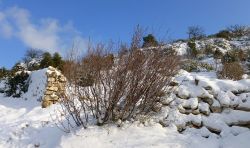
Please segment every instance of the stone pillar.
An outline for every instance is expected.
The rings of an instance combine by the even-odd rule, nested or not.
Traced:
[[[61,94],[65,93],[66,85],[66,81],[67,83],[66,77],[61,74],[58,70],[50,66],[47,71],[46,73],[47,77],[47,84],[44,95],[42,102],[42,107],[45,108],[57,102],[58,102],[60,95]]]

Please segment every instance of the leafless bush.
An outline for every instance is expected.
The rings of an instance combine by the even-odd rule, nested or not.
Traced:
[[[202,27],[198,26],[190,26],[189,28],[188,26],[188,31],[187,32],[189,39],[194,39],[192,40],[200,39],[204,38],[206,36],[205,33],[204,29]]]
[[[175,53],[164,52],[163,50],[158,49],[142,51],[136,48],[140,46],[133,44],[131,47],[124,50],[125,46],[123,46],[116,50],[119,52],[114,56],[109,52],[110,47],[100,44],[95,47],[91,47],[88,54],[79,62],[78,62],[76,67],[71,67],[74,76],[70,76],[75,79],[70,87],[71,92],[61,96],[61,103],[65,109],[66,113],[72,117],[77,126],[86,126],[89,121],[89,116],[93,117],[98,125],[100,125],[118,120],[128,120],[135,118],[139,115],[146,115],[151,112],[153,107],[159,100],[159,95],[162,91],[166,91],[171,79],[176,73],[178,69],[179,59]],[[86,85],[79,85],[81,78],[87,75],[91,76],[92,84]],[[138,37],[133,37],[138,41]]]
[[[244,70],[240,64],[239,62],[233,62],[229,63],[225,63],[223,64],[223,68],[221,72],[219,73],[219,77],[222,78],[235,80],[239,80],[242,79],[243,73],[244,75]]]
[[[241,36],[249,35],[250,33],[250,28],[248,26],[240,25],[232,25],[228,27],[227,30],[231,33],[233,37],[243,37]]]

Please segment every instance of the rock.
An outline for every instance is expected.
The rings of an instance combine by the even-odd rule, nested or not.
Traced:
[[[60,82],[66,82],[68,80],[63,76],[61,75],[58,77],[59,81]]]
[[[181,106],[183,105],[179,105],[178,108],[179,112],[183,114],[186,114],[186,110]]]
[[[160,100],[161,104],[165,106],[169,105],[170,102],[169,102],[167,98],[161,98]]]
[[[52,77],[48,78],[48,82],[55,82],[56,79],[54,78],[50,78]]]
[[[45,95],[43,99],[45,101],[50,101],[51,99],[50,95]]]
[[[190,93],[185,86],[184,87],[183,85],[179,87],[178,92],[178,96],[183,99],[188,99],[190,97]]]
[[[206,124],[206,128],[211,132],[219,135],[221,133],[221,129],[217,128],[207,125]]]
[[[166,95],[166,96],[160,98],[160,100],[161,104],[167,106],[165,105],[169,105],[172,101],[173,102],[174,99],[176,99],[176,95],[172,93],[170,95]],[[66,88],[66,87],[65,86],[65,88]]]
[[[208,116],[210,113],[209,105],[206,103],[203,102],[199,103],[199,111],[204,114]]]
[[[42,107],[46,107],[57,102],[59,99],[59,95],[65,92],[66,88],[66,77],[62,75],[59,71],[52,67],[48,67],[47,76],[47,84],[46,91],[44,93],[45,95],[43,99],[42,106]]]
[[[153,106],[152,110],[155,112],[159,112],[161,110],[162,106],[163,105],[159,102],[158,102]]]
[[[59,84],[58,86],[59,90],[65,91],[66,89],[66,85],[64,84]]]
[[[195,85],[198,86],[199,80],[200,79],[195,78],[194,82],[195,80]]]
[[[210,105],[214,104],[213,103],[213,98],[211,94],[211,96],[207,95],[200,95],[202,96],[198,96],[201,100],[209,104]]]
[[[168,122],[164,121],[165,120],[160,120],[159,123],[160,125],[161,123],[162,127],[168,127],[169,126]]]
[[[182,104],[183,108],[188,109],[192,109],[193,110],[197,108],[198,106],[198,98],[191,98],[187,100],[183,100]]]
[[[47,108],[49,106],[53,104],[53,102],[49,101],[43,100],[42,104],[42,108]]]
[[[250,106],[242,106],[240,105],[236,107],[236,110],[240,110],[248,112],[250,112]]]
[[[227,93],[222,91],[218,93],[217,99],[222,107],[228,108],[230,105],[231,100]]]
[[[172,86],[178,86],[180,84],[176,81],[171,81],[169,85]]]
[[[47,83],[47,87],[52,87],[53,86],[53,82],[49,81]]]
[[[178,131],[181,132],[185,130],[186,128],[186,124],[184,123],[177,123],[176,126]]]
[[[214,113],[221,113],[222,112],[222,108],[220,104],[217,100],[215,100],[214,98],[213,103],[210,107],[211,111]]]
[[[49,96],[51,97],[51,100],[56,101],[60,100],[59,99],[59,97],[58,96],[53,94],[54,95]]]
[[[210,106],[211,109],[213,113],[221,113],[222,112],[222,108],[219,106]]]
[[[192,120],[191,122],[194,126],[199,127],[203,126],[202,125],[201,121]]]
[[[56,92],[57,90],[58,92],[58,87],[53,86],[48,88],[47,89],[47,90]]]
[[[47,91],[46,90],[45,95],[51,95],[55,92],[53,91]]]
[[[203,88],[206,90],[212,90],[212,87],[211,86],[207,86]]]
[[[54,71],[49,75],[52,77],[56,78],[57,77],[57,73]]]
[[[200,113],[199,109],[195,109],[197,110],[193,110],[192,113],[192,114],[196,115],[200,114]]]
[[[48,70],[53,71],[57,70],[53,67],[51,66],[50,66],[49,65]]]

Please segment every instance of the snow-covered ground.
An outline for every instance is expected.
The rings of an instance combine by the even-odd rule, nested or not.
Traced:
[[[31,73],[31,82],[29,91],[20,98],[9,98],[0,93],[0,148],[30,148],[34,147],[49,148],[59,147],[66,148],[77,148],[81,147],[92,148],[108,148],[112,147],[117,148],[146,148],[150,147],[157,148],[227,148],[249,148],[250,142],[250,132],[249,128],[238,126],[238,122],[246,122],[250,121],[250,112],[246,109],[250,108],[250,94],[246,91],[250,91],[250,79],[244,79],[239,81],[223,80],[217,79],[214,72],[189,73],[184,71],[175,79],[182,84],[179,89],[174,92],[187,99],[172,98],[170,105],[164,107],[161,112],[151,120],[147,120],[144,124],[138,122],[130,123],[125,121],[120,128],[115,124],[100,127],[91,124],[87,129],[79,128],[73,129],[71,133],[66,133],[59,129],[57,124],[56,115],[60,115],[55,111],[61,108],[58,104],[53,105],[45,109],[41,108],[41,102],[38,102],[45,87],[46,78],[45,75],[46,70],[42,70]],[[220,113],[211,113],[208,103],[202,102],[197,98],[201,96],[213,99],[213,105],[224,105],[229,108]],[[202,122],[203,126],[199,128],[188,127],[179,134],[177,127],[187,121],[196,122]],[[202,114],[197,115],[189,114],[183,114],[178,111],[180,105],[185,108],[195,109],[198,108]],[[172,122],[167,127],[163,127],[157,120],[165,120]],[[220,134],[216,134],[207,129],[211,125],[220,130]],[[195,85],[194,80],[199,79],[198,85]],[[232,94],[232,92],[237,93],[237,95]],[[214,102],[215,98],[219,100]]]
[[[0,148],[14,148],[12,147],[20,148],[32,147],[51,148],[57,147],[68,148],[77,148],[81,147],[92,148],[92,147],[99,148],[109,148],[113,147],[128,148],[146,148],[150,147],[163,148],[202,148],[200,147],[209,148],[248,148],[249,144],[250,132],[248,131],[236,136],[232,135],[222,138],[214,136],[214,137],[205,138],[194,132],[189,132],[182,134],[178,133],[175,127],[163,127],[157,123],[153,123],[146,125],[135,123],[132,124],[128,123],[121,128],[116,127],[115,125],[105,126],[104,127],[92,126],[87,129],[74,129],[77,131],[69,134],[67,134],[57,128],[54,122],[51,118],[51,114],[54,113],[54,109],[58,106],[55,105],[46,109],[42,109],[39,103],[22,100],[19,100],[11,98],[5,98],[1,95],[0,104]],[[201,132],[206,132],[206,130],[201,130]]]

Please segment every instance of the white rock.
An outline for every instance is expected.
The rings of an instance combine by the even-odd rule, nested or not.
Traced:
[[[200,103],[199,103],[198,107],[200,112],[206,115],[209,115],[210,113],[209,105],[206,103],[202,102]]]
[[[186,99],[190,97],[190,93],[186,87],[187,86],[181,85],[178,90],[178,96],[183,99]]]
[[[193,109],[193,110],[197,108],[198,106],[198,98],[191,98],[187,100],[183,100],[182,105],[183,107],[189,109]]]

